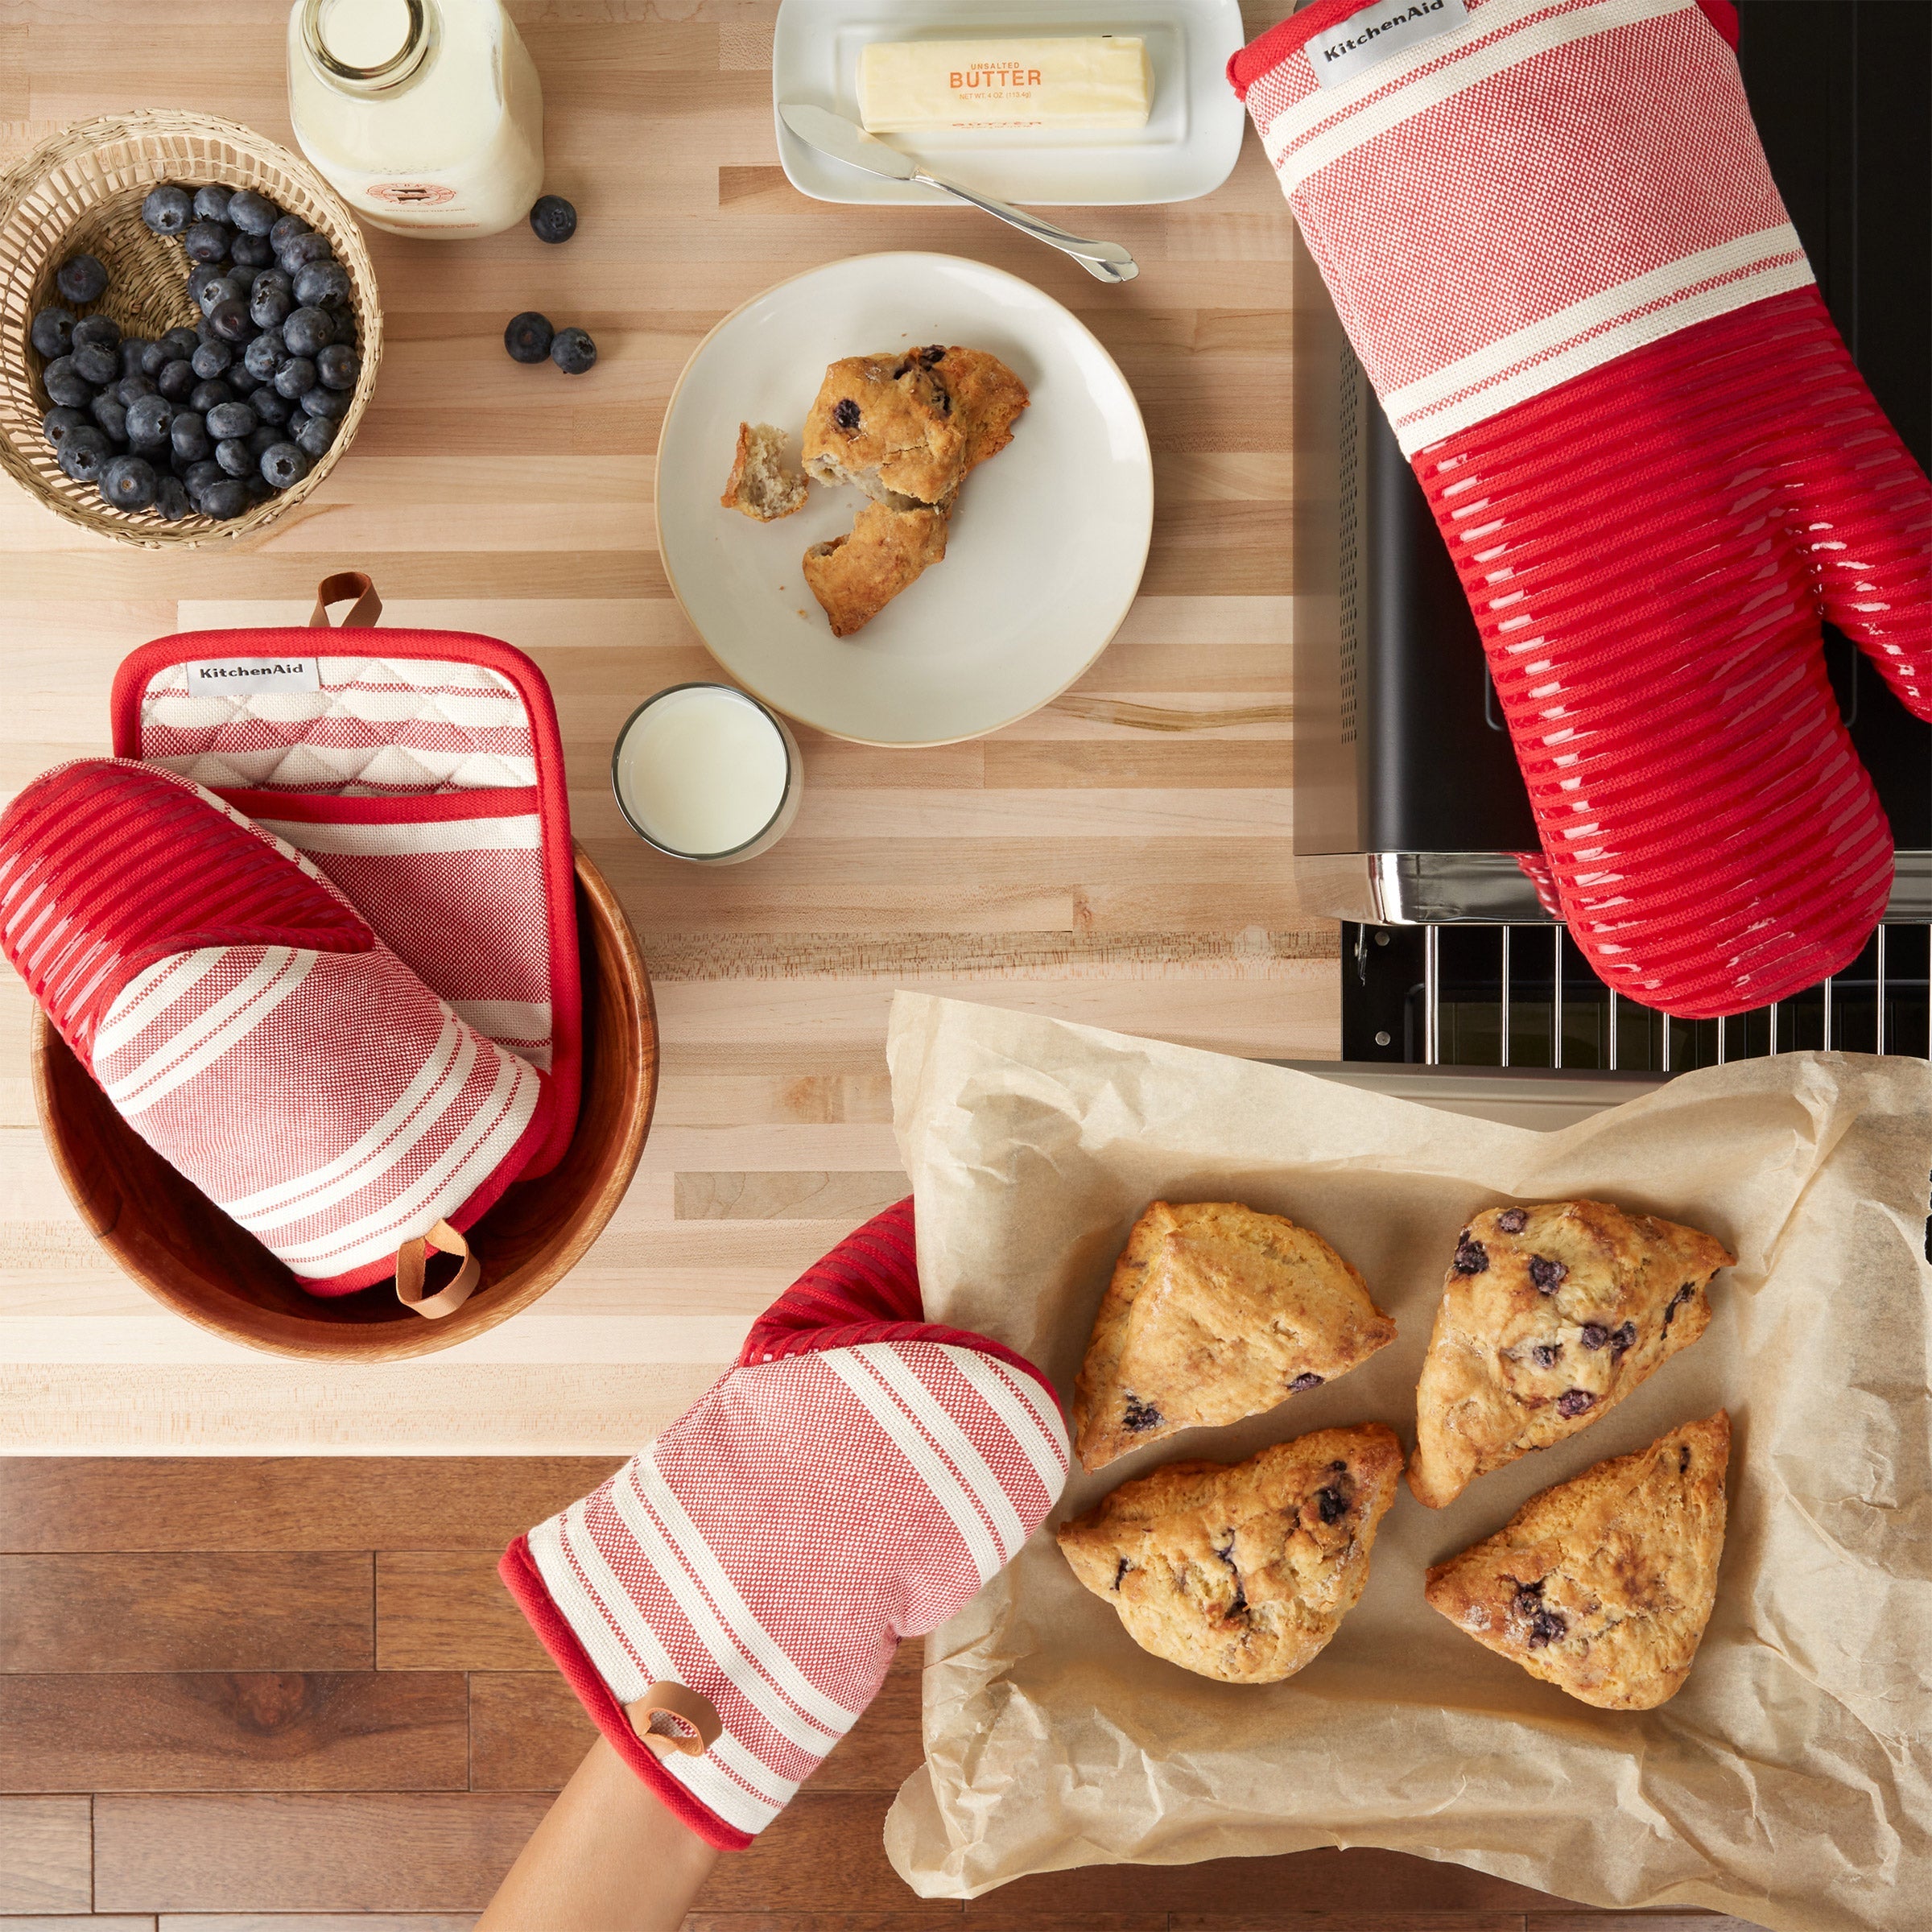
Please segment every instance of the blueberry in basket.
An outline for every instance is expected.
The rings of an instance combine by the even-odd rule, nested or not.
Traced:
[[[68,258],[58,270],[55,283],[64,300],[76,304],[88,304],[98,299],[106,289],[109,278],[105,266],[92,254],[79,253]]]
[[[30,339],[35,351],[49,361],[70,353],[76,319],[66,308],[52,304],[37,312],[31,324]]]
[[[181,233],[193,219],[193,200],[185,189],[174,184],[162,184],[150,191],[142,206],[142,218],[155,234],[171,235]]]

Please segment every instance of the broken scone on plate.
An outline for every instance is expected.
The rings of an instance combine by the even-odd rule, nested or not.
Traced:
[[[1058,1542],[1080,1582],[1115,1608],[1129,1635],[1146,1650],[1199,1674],[1232,1683],[1275,1683],[1302,1670],[1323,1649],[1363,1591],[1377,1526],[1394,1497],[1403,1459],[1397,1437],[1383,1424],[1318,1430],[1232,1465],[1198,1460],[1171,1464],[1120,1486],[1090,1513],[1059,1528]]]
[[[1348,1373],[1395,1338],[1395,1323],[1371,1301],[1361,1275],[1320,1237],[1290,1220],[1229,1203],[1176,1204],[1154,1201],[1133,1228],[1098,1312],[1072,1401],[1077,1451],[1085,1468],[1097,1469],[1131,1450],[1187,1427],[1228,1424]]]
[[[1533,1497],[1501,1531],[1427,1572],[1426,1600],[1470,1637],[1580,1701],[1607,1710],[1649,1710],[1669,1699],[1685,1682],[1711,1612],[1726,1526],[1725,1477],[1730,1443],[1730,1418],[1724,1411],[1673,1430],[1639,1452],[1609,1459]]]
[[[804,507],[810,486],[804,476],[787,472],[782,464],[786,432],[774,425],[741,422],[730,473],[720,502],[722,506],[736,510],[757,521],[769,522],[786,517]]]
[[[803,568],[807,587],[825,611],[834,635],[844,637],[858,630],[881,608],[945,554],[948,525],[943,514],[931,509],[899,510],[874,502],[859,512],[851,534],[813,545],[803,554]]]
[[[1715,1239],[1689,1227],[1587,1199],[1488,1210],[1476,1216],[1459,1238],[1418,1385],[1417,1447],[1408,1475],[1414,1496],[1430,1508],[1446,1506],[1476,1477],[1588,1427],[1705,1330],[1711,1315],[1706,1290],[1714,1273],[1736,1259]]]

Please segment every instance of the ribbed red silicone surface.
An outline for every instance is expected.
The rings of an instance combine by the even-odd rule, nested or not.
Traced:
[[[1916,716],[1932,718],[1932,490],[1873,402],[1814,290],[1806,287],[1695,324],[1420,452],[1414,460],[1475,612],[1562,902],[1576,939],[1606,985],[1685,1018],[1729,1013],[1793,994],[1850,963],[1881,916],[1892,876],[1891,832],[1847,737],[1824,670],[1819,622],[1828,619],[1862,645]]]

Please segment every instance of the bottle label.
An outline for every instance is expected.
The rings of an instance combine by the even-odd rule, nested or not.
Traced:
[[[371,183],[363,192],[371,199],[395,207],[440,207],[457,200],[456,190],[445,184],[400,180]]]
[[[1327,31],[1311,37],[1304,50],[1319,84],[1325,89],[1341,85],[1395,54],[1467,23],[1468,14],[1464,0],[1393,0],[1389,3],[1364,8]]]

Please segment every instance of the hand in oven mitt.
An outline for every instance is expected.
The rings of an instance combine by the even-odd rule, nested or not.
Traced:
[[[1600,977],[1645,1003],[1691,1018],[1728,1013],[1792,994],[1848,964],[1879,920],[1892,880],[1890,831],[1841,722],[1821,652],[1821,618],[1860,643],[1916,716],[1932,719],[1932,490],[1875,404],[1829,319],[1759,146],[1734,56],[1737,18],[1729,0],[1315,1],[1236,55],[1229,65],[1359,357],[1429,498],[1473,608],[1565,916]]]
[[[675,1814],[713,1845],[738,1849],[770,1823],[877,1693],[900,1638],[928,1633],[960,1608],[1018,1550],[1058,1500],[1069,1467],[1069,1447],[1055,1393],[1038,1371],[995,1341],[923,1320],[910,1199],[874,1218],[811,1269],[760,1319],[733,1368],[651,1445],[592,1493],[512,1544],[501,1566],[506,1583],[607,1740]]]
[[[448,1314],[474,1286],[477,1268],[460,1235],[526,1164],[546,1124],[544,1076],[458,1019],[389,951],[315,866],[200,787],[150,766],[89,759],[56,768],[32,781],[0,816],[0,946],[73,1051],[140,1137],[289,1266],[303,1287],[319,1295],[341,1294],[396,1275],[402,1298],[425,1315]],[[424,1242],[467,1257],[455,1281],[432,1295],[423,1293]]]

